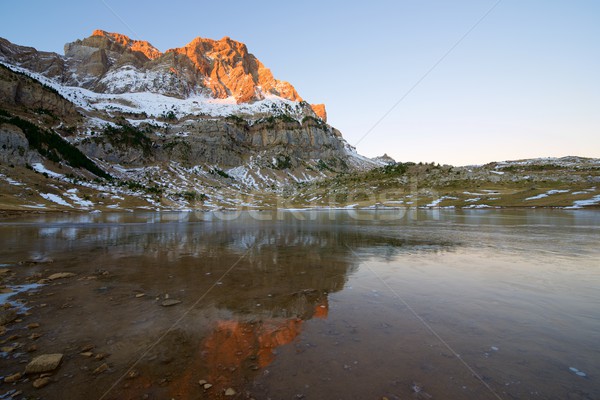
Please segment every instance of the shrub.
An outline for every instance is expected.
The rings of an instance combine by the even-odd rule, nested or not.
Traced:
[[[210,170],[209,173],[215,175],[219,175],[225,178],[233,179],[231,176],[222,170],[218,168],[214,168]]]

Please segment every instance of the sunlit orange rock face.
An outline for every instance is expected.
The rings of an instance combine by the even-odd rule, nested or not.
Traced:
[[[202,78],[200,83],[212,92],[213,97],[222,99],[230,97],[234,97],[237,103],[249,102],[262,99],[267,95],[272,94],[294,101],[303,101],[292,85],[287,82],[275,79],[271,71],[262,64],[254,55],[249,53],[245,44],[225,37],[220,40],[207,39],[198,37],[184,47],[167,50],[164,54],[146,41],[134,40],[123,34],[106,32],[102,30],[95,30],[90,38],[84,39],[82,43],[96,47],[112,50],[111,46],[115,44],[124,49],[143,54],[150,60],[157,61],[152,65],[159,65],[164,62],[168,64],[174,64],[170,68],[171,72],[177,73],[178,65],[185,65],[188,60],[196,69],[197,74]],[[172,57],[173,54],[184,57],[182,61],[179,57]]]
[[[148,59],[152,60],[161,56],[163,54],[148,42],[147,41],[135,40],[129,38],[128,36],[117,33],[112,33],[106,32],[102,30],[96,30],[92,33],[92,37],[101,37],[108,38],[125,48],[135,52],[139,52],[145,55]]]
[[[298,101],[302,100],[292,85],[287,82],[276,80],[269,69],[264,66],[256,57],[248,52],[246,45],[226,37],[218,41],[198,37],[184,47],[166,51],[184,55],[195,65],[199,72],[206,77],[204,85],[211,89],[214,97],[221,98],[234,97],[238,103],[261,99],[267,94],[274,94],[293,101]]]
[[[325,104],[312,104],[310,105],[315,114],[324,121],[327,122],[327,114],[325,106]]]

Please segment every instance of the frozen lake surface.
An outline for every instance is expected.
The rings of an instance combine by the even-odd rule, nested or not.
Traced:
[[[16,292],[1,298],[20,307],[20,319],[9,324],[0,339],[17,350],[1,353],[0,374],[5,377],[20,371],[36,354],[64,353],[64,360],[47,387],[33,390],[30,379],[2,385],[0,395],[21,389],[26,397],[110,399],[174,398],[339,399],[600,399],[600,212],[591,210],[325,211],[312,212],[59,214],[0,221],[0,263],[14,274],[2,283]],[[29,324],[39,323],[39,338],[32,339]],[[76,276],[42,280],[62,271]],[[37,349],[29,353],[24,350],[34,343]]]

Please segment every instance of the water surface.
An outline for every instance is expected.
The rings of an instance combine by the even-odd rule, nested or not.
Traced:
[[[129,398],[382,399],[434,398],[443,399],[600,399],[600,213],[594,211],[502,210],[465,211],[341,211],[258,213],[181,213],[49,215],[0,222],[0,262],[16,273],[13,284],[24,284],[60,272],[74,272],[76,277],[57,280],[12,297],[30,311],[0,339],[17,334],[16,342],[30,346],[26,324],[39,321],[41,337],[35,340],[38,351],[5,354],[0,364],[3,377],[20,370],[36,354],[59,352],[66,356],[50,385],[35,391],[27,381],[3,386],[1,394],[13,389],[44,398]],[[81,349],[91,346],[94,357],[80,356]],[[160,306],[165,299],[182,301],[171,307]],[[109,370],[93,374],[105,362]],[[233,389],[236,395],[225,396],[226,389]],[[213,385],[205,390],[200,381]]]

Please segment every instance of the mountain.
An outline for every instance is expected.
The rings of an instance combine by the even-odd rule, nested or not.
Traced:
[[[572,157],[491,163],[481,166],[458,167],[397,162],[386,155],[372,159],[359,155],[338,130],[326,123],[325,105],[311,105],[303,100],[291,84],[278,80],[242,43],[226,38],[216,40],[198,38],[183,47],[162,52],[147,42],[98,30],[87,38],[66,44],[64,56],[14,44],[0,37],[0,211],[92,210],[97,211],[151,209],[191,210],[301,208],[311,207],[364,208],[396,207],[415,208],[562,207],[573,208],[600,206],[600,160]]]
[[[191,206],[205,208],[250,206],[272,207],[277,195],[287,191],[294,185],[344,172],[374,168],[380,164],[360,155],[343,139],[340,132],[326,123],[325,105],[311,105],[304,101],[291,84],[275,79],[270,71],[241,43],[228,38],[217,40],[196,38],[186,46],[161,52],[146,41],[134,40],[124,35],[97,30],[90,37],[65,44],[65,55],[41,51],[0,39],[0,140],[3,144],[0,159],[9,169],[0,168],[0,174],[24,185],[12,185],[11,204],[19,208],[19,198],[28,198],[18,187],[41,186],[47,192],[29,202],[31,207],[57,200],[53,206],[79,207],[67,198],[74,182],[85,187],[87,197],[123,197],[131,200],[132,207],[144,206],[181,208]],[[102,200],[104,206],[126,207],[118,201],[114,205]],[[250,194],[250,199],[239,199]]]
[[[10,62],[53,79],[63,85],[80,87],[101,93],[123,93],[146,92],[157,93],[184,99],[199,95],[216,99],[229,99],[238,103],[246,103],[264,99],[270,95],[298,102],[303,101],[293,86],[287,82],[275,79],[272,73],[253,54],[249,53],[246,45],[226,37],[218,41],[198,37],[183,47],[168,50],[163,53],[146,41],[131,39],[125,35],[96,30],[90,37],[64,45],[64,57],[54,53],[38,52],[31,48],[15,45],[0,38],[0,56]],[[321,119],[326,120],[325,105],[319,104],[313,108]]]

